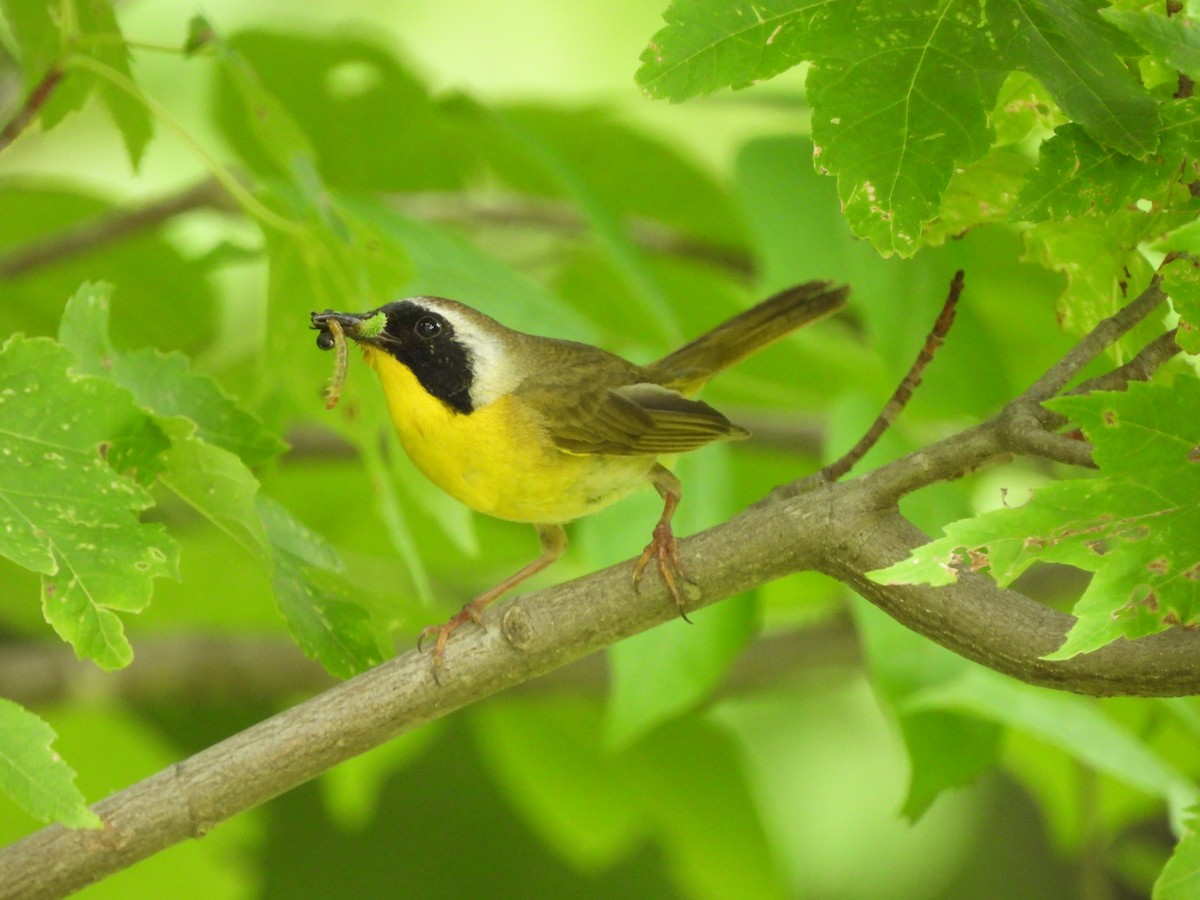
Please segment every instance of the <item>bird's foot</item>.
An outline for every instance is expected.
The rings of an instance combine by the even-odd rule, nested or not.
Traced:
[[[640,590],[640,582],[646,568],[652,559],[656,562],[657,567],[678,608],[680,616],[686,621],[692,623],[687,615],[683,593],[680,588],[680,581],[693,585],[697,584],[687,574],[682,565],[676,539],[668,522],[660,521],[654,528],[652,540],[644,549],[634,568],[633,581],[635,591]]]
[[[432,651],[433,671],[435,679],[440,681],[439,674],[445,669],[444,654],[447,642],[451,634],[461,625],[470,620],[483,627],[482,610],[486,604],[480,604],[477,598],[466,605],[444,624],[427,626],[420,632],[416,646],[420,652],[425,641],[436,635]]]

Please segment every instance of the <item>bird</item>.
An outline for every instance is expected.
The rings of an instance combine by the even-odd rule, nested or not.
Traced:
[[[716,441],[746,438],[749,432],[694,395],[715,375],[757,350],[844,306],[849,288],[815,280],[783,290],[735,316],[655,362],[641,366],[591,344],[520,332],[461,302],[437,296],[405,297],[364,313],[326,311],[309,315],[319,348],[329,351],[349,337],[361,348],[366,363],[377,374],[400,445],[418,469],[444,491],[478,513],[535,526],[542,550],[535,560],[468,603],[446,622],[422,630],[417,646],[432,638],[434,675],[444,668],[449,636],[469,620],[482,626],[482,612],[494,601],[562,557],[568,543],[564,524],[599,511],[647,484],[656,490],[665,504],[648,543],[632,569],[635,590],[653,561],[682,616],[688,618],[680,581],[691,582],[682,565],[671,522],[683,494],[680,481],[661,461]]]

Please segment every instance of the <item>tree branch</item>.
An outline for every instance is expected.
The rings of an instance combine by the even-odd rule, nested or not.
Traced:
[[[38,84],[31,91],[22,105],[0,131],[0,153],[9,146],[32,122],[51,95],[66,73],[62,68],[56,66],[49,69]]]
[[[238,205],[215,179],[207,179],[142,206],[118,209],[18,247],[0,257],[0,279],[10,279],[67,258],[102,247],[196,209],[210,208],[237,213]],[[452,193],[427,192],[392,196],[392,202],[403,214],[426,221],[532,228],[571,237],[585,235],[588,227],[586,219],[565,202],[515,195],[481,198]],[[634,218],[628,223],[634,240],[649,252],[702,262],[746,279],[754,274],[754,261],[744,249],[689,235],[650,219]]]
[[[160,224],[184,213],[203,208],[234,211],[238,206],[215,179],[207,179],[179,192],[138,207],[115,210],[45,237],[32,240],[0,257],[0,279],[13,279],[29,271],[49,265],[66,258],[94,250]]]
[[[343,761],[411,729],[678,616],[675,603],[660,581],[649,582],[641,596],[633,591],[628,563],[514,600],[485,616],[491,627],[463,629],[447,647],[447,668],[437,684],[428,657],[412,651],[254,726],[95,805],[105,825],[101,831],[75,831],[52,825],[0,852],[0,882],[13,898],[56,897],[80,888],[186,838],[197,837],[234,814],[264,802]],[[905,493],[1020,452],[1021,434],[1046,433],[1053,417],[1039,404],[1063,389],[1088,360],[1151,312],[1163,298],[1155,283],[1126,309],[1102,323],[1042,379],[990,421],[847,482],[800,481],[728,522],[679,543],[683,565],[701,587],[688,609],[699,608],[796,571],[817,570],[841,580],[909,628],[971,660],[1036,685],[1095,695],[1176,696],[1200,692],[1200,632],[1175,629],[1136,640],[1121,640],[1095,652],[1053,662],[1040,658],[1058,648],[1075,620],[977,574],[963,573],[956,583],[941,587],[877,584],[865,574],[903,559],[927,538],[899,514],[896,503]],[[1159,338],[1138,357],[1146,359],[1121,377],[1147,374],[1168,357],[1171,343]]]
[[[486,617],[489,629],[463,629],[451,641],[441,685],[435,683],[428,656],[412,651],[252,727],[95,805],[106,826],[101,831],[75,831],[52,825],[0,852],[0,880],[12,898],[57,898],[189,837],[198,837],[231,816],[266,801],[341,762],[413,728],[661,623],[678,625],[675,603],[660,582],[647,583],[639,596],[632,589],[628,562],[568,583],[515,599]],[[793,572],[814,568],[841,579],[907,626],[962,655],[1034,684],[1098,695],[1172,696],[1200,692],[1200,633],[1175,630],[1062,661],[1048,662],[1039,658],[1059,646],[1073,619],[981,577],[968,575],[946,587],[882,586],[864,574],[900,559],[926,538],[894,510],[892,482],[912,480],[923,462],[915,454],[851,482],[822,485],[806,493],[752,510],[680,543],[684,566],[704,589],[689,608],[698,608]]]

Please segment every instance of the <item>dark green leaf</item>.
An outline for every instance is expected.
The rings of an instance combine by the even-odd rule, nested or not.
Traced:
[[[1068,124],[1057,129],[1054,137],[1042,144],[1038,164],[1021,193],[1017,217],[1036,221],[1048,218],[1061,219],[1083,215],[1107,215],[1141,200],[1149,200],[1161,207],[1171,205],[1171,191],[1178,191],[1180,200],[1190,196],[1181,182],[1190,182],[1195,176],[1193,166],[1184,162],[1194,157],[1200,144],[1200,102],[1190,99],[1163,105],[1162,111],[1166,122],[1159,152],[1149,159],[1141,161],[1096,143],[1080,125]]]
[[[1173,66],[1194,79],[1200,78],[1200,34],[1197,30],[1195,20],[1186,15],[1177,14],[1169,17],[1158,12],[1143,10],[1126,10],[1109,7],[1100,10],[1100,15],[1131,36],[1146,50],[1164,58]]]
[[[814,108],[813,135],[817,168],[837,176],[844,213],[858,235],[869,238],[882,254],[912,255],[920,245],[921,228],[937,215],[943,193],[956,167],[976,160],[986,152],[994,136],[987,119],[1002,82],[998,72],[986,66],[996,53],[979,8],[955,0],[919,5],[896,6],[888,0],[871,0],[841,14],[849,18],[825,23],[834,47],[821,51],[837,58],[818,60],[808,78],[808,92]]]
[[[43,822],[57,822],[72,828],[100,828],[103,824],[98,816],[88,808],[83,796],[74,783],[75,773],[51,747],[57,736],[49,725],[37,716],[9,700],[0,698],[0,787],[20,808]]]
[[[341,574],[342,564],[336,553],[321,537],[298,522],[278,503],[260,494],[257,499],[257,508],[274,556],[274,581],[277,603],[292,634],[307,655],[319,661],[332,675],[348,678],[381,663],[385,657],[384,649],[369,612],[356,598],[356,593]]]
[[[1043,83],[1063,111],[1083,127],[1097,144],[1140,158],[1156,150],[1161,121],[1152,98],[1119,59],[1119,33],[1104,23],[1092,5],[1084,0],[993,0],[988,6],[988,17],[995,30],[994,36],[1009,66],[1032,74]]]

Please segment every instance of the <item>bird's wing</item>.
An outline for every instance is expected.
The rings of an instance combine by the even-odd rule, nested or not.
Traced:
[[[556,446],[568,453],[618,455],[654,455],[680,453],[695,449],[720,438],[743,438],[749,434],[708,404],[685,397],[677,391],[652,383],[637,383],[614,388],[599,386],[579,393],[570,405],[563,408],[559,394],[554,417],[546,417],[545,426]]]

